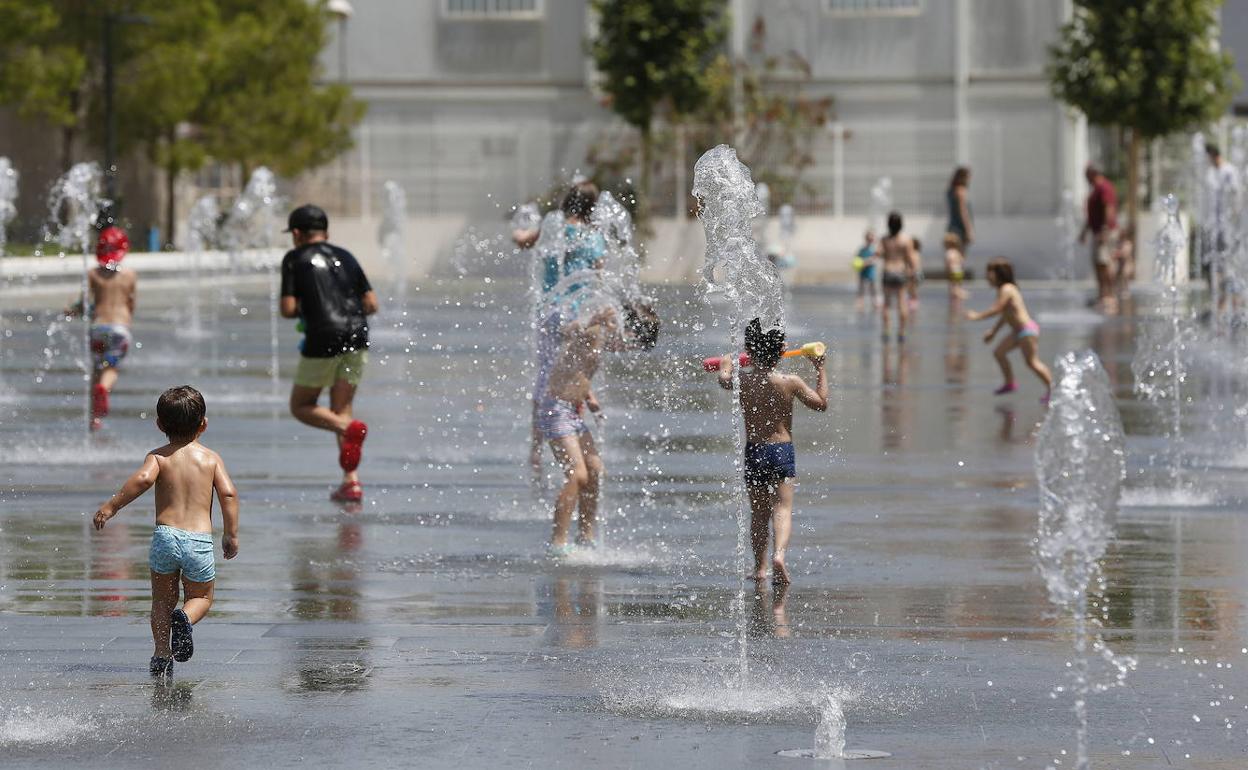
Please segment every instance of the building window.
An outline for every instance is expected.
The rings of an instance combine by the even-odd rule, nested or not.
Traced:
[[[922,0],[824,0],[824,8],[828,13],[841,16],[908,16],[919,15],[922,11]]]
[[[459,20],[494,20],[533,19],[542,16],[543,0],[442,0],[441,4],[443,16]]]

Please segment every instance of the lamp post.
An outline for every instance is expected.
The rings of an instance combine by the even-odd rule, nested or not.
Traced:
[[[340,85],[346,86],[347,76],[347,23],[354,11],[352,4],[347,0],[329,0],[326,6],[328,13],[336,19],[338,24],[337,34],[338,42],[338,78]],[[345,211],[348,198],[348,164],[344,154],[340,162],[340,204]]]

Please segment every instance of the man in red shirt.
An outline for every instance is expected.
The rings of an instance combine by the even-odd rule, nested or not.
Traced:
[[[1093,165],[1087,165],[1085,176],[1092,189],[1086,200],[1086,223],[1078,238],[1081,244],[1086,243],[1087,234],[1092,233],[1091,259],[1098,286],[1098,307],[1104,312],[1111,314],[1117,311],[1117,303],[1113,293],[1112,263],[1117,239],[1117,198],[1114,186],[1102,172]]]

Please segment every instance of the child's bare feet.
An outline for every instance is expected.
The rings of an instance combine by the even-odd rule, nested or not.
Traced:
[[[787,585],[791,582],[789,572],[785,563],[783,554],[777,554],[772,558],[773,574],[773,583],[776,585]]]

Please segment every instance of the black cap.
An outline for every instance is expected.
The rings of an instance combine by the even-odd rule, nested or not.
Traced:
[[[328,231],[328,218],[323,209],[312,204],[305,204],[293,210],[288,217],[288,228],[283,232],[289,232],[296,229],[303,231]]]

